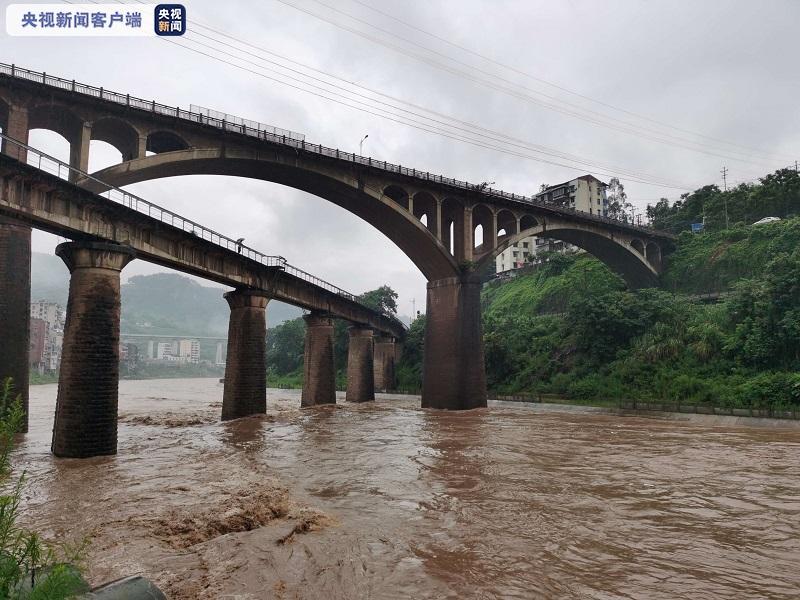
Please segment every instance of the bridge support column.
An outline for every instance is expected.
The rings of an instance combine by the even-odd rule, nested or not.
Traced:
[[[31,229],[28,225],[0,216],[0,322],[3,332],[0,338],[0,382],[10,376],[13,380],[13,396],[20,395],[23,408],[26,414],[24,428],[27,432],[28,416],[29,358],[30,295],[31,275]]]
[[[15,395],[19,395],[26,415],[23,428],[26,432],[28,428],[29,341],[31,266],[31,228],[27,224],[0,216],[0,322],[4,331],[0,342],[0,382],[10,376],[13,380]],[[0,112],[0,126],[7,135],[23,143],[28,142],[28,114],[25,108],[8,106],[8,112]],[[0,147],[2,153],[24,162],[27,158],[25,150],[3,139]]]
[[[349,336],[346,402],[360,402],[373,401],[375,397],[373,362],[374,342],[372,329],[364,326],[354,325],[348,329]]]
[[[374,348],[374,382],[376,391],[388,391],[395,389],[395,377],[396,343],[393,337],[386,336],[380,336],[375,339]]]
[[[428,282],[427,293],[426,326],[424,348],[422,407],[446,409],[469,409],[487,406],[487,401],[480,305],[480,281],[477,276],[470,274],[459,277],[449,278]]]
[[[70,158],[69,163],[71,167],[81,170],[84,172],[88,172],[89,153],[91,137],[91,125],[88,123],[83,123],[74,138],[69,140],[70,144]],[[74,172],[70,172],[69,177],[69,181],[74,183],[78,179],[78,175]]]
[[[57,456],[78,458],[114,454],[117,450],[117,428],[120,316],[120,272],[134,257],[134,251],[129,247],[106,243],[89,242],[83,243],[70,242],[60,244],[55,252],[65,262],[71,274],[51,451]]]
[[[231,310],[229,323],[226,366],[221,420],[228,420],[266,412],[266,309],[269,298],[264,292],[243,289],[223,294]]]
[[[305,349],[304,356],[304,382],[301,399],[301,406],[305,407],[323,404],[336,404],[336,395],[334,355],[334,331],[332,319],[325,314],[315,311],[303,317],[306,323]]]

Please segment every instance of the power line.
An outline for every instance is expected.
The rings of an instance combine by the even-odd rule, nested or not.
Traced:
[[[363,108],[346,102],[287,82],[277,78],[221,58],[203,51],[167,38],[159,38],[164,41],[239,69],[286,86],[336,103],[357,110],[423,131],[476,146],[497,151],[506,154],[574,170],[575,166],[513,151],[460,135],[444,132],[440,129],[429,127],[407,118],[392,114],[377,108]],[[682,185],[674,185],[649,181],[639,178],[628,176],[628,180],[636,183],[676,189],[687,190],[692,188]],[[596,173],[605,176],[614,177],[615,173],[601,172]],[[194,43],[199,43],[195,40],[190,40]],[[350,101],[358,103],[354,99]]]
[[[628,169],[609,165],[522,140],[518,138],[440,113],[349,81],[298,62],[271,51],[263,49],[243,41],[237,40],[240,44],[257,49],[310,70],[344,82],[405,105],[411,106],[465,126],[455,125],[361,94],[331,83],[234,46],[211,36],[196,32],[191,35],[198,35],[268,63],[344,92],[414,116],[459,131],[488,138],[492,141],[575,162],[590,167],[600,167],[628,177],[636,177],[670,183],[657,177]],[[226,55],[259,67],[280,76],[285,75],[224,51]],[[187,36],[193,42],[210,49],[214,48]],[[308,85],[308,83],[290,76],[290,79]],[[201,24],[196,24],[205,29],[218,32]],[[220,31],[219,35],[233,39]],[[680,189],[689,189],[677,184]],[[339,95],[329,90],[324,91]]]
[[[751,158],[744,158],[719,153],[720,151],[744,154],[735,150],[717,150],[713,152],[702,148],[711,146],[632,124],[564,101],[560,99],[520,85],[510,80],[480,69],[469,64],[422,45],[358,18],[318,0],[313,1],[335,12],[375,29],[383,34],[390,36],[473,70],[514,86],[510,88],[476,77],[461,69],[447,65],[422,55],[410,51],[402,47],[330,19],[284,0],[275,0],[278,2],[378,44],[442,70],[449,72],[494,90],[498,90],[512,96],[585,121],[654,141],[718,157],[754,164],[759,164]],[[559,104],[545,102],[518,90],[521,90],[542,96]],[[589,113],[588,115],[566,109],[564,105]],[[653,136],[666,136],[674,140]],[[760,168],[770,168],[760,164]]]
[[[756,152],[765,156],[777,156],[760,149],[747,146],[717,138],[671,125],[644,115],[604,102],[535,76],[518,68],[505,64],[485,55],[426,30],[386,12],[376,8],[361,0],[351,0],[354,2],[374,12],[430,37],[491,63],[514,72],[530,79],[572,95],[640,119],[671,129],[724,144]]]

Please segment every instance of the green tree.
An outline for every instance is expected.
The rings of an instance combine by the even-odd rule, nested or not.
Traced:
[[[627,201],[627,195],[622,184],[618,178],[615,177],[610,180],[607,190],[607,199],[608,201],[607,216],[619,220],[627,221],[630,218],[628,214],[632,208],[632,204]]]
[[[358,301],[362,304],[387,316],[395,317],[397,313],[397,302],[398,294],[390,287],[385,285],[373,290],[365,292],[358,297]]]

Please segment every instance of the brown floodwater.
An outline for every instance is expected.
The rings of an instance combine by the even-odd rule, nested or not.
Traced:
[[[28,470],[24,521],[54,540],[87,541],[86,570],[93,584],[137,572],[155,579],[171,598],[375,598],[634,598],[795,599],[800,597],[800,430],[701,424],[583,412],[558,412],[536,405],[496,405],[460,414],[419,409],[419,400],[384,397],[375,403],[300,410],[298,391],[270,390],[268,416],[218,423],[223,387],[214,380],[121,381],[118,456],[82,460],[54,459],[49,453],[56,386],[31,387],[31,429],[16,452],[15,464]]]

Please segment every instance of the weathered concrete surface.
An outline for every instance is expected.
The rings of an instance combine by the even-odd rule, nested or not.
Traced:
[[[457,409],[468,409],[487,406],[487,396],[482,338],[480,303],[480,282],[475,275],[429,282],[427,292],[426,326],[424,348],[422,406],[428,408]]]
[[[0,216],[0,325],[0,382],[8,376],[14,380],[15,393],[19,395],[26,414],[23,426],[25,432],[28,428],[28,403],[30,316],[31,254],[31,229],[28,224]],[[28,139],[28,117],[26,108],[7,104],[0,98],[0,130],[26,144]],[[26,161],[26,150],[0,139],[0,152],[21,161]]]
[[[349,336],[346,397],[346,402],[366,402],[375,400],[375,391],[373,365],[374,338],[372,329],[364,327],[352,326],[348,330]]]
[[[336,389],[334,357],[334,331],[332,319],[327,315],[314,312],[303,317],[306,323],[306,329],[304,359],[304,382],[301,399],[301,406],[305,407],[323,404],[336,404]]]
[[[262,292],[250,290],[237,290],[224,295],[230,307],[230,314],[222,412],[222,420],[228,420],[255,414],[266,414],[266,309],[269,298]]]
[[[133,250],[123,246],[93,242],[61,243],[55,250],[69,268],[71,275],[52,446],[52,451],[56,456],[82,458],[116,453],[120,319],[120,271],[135,257]]]
[[[27,431],[29,363],[29,344],[31,265],[31,228],[25,224],[0,216],[0,382],[9,376],[13,379],[14,393],[19,394],[26,414],[24,430]]]
[[[385,392],[395,389],[396,385],[395,378],[395,364],[397,359],[395,342],[394,338],[386,336],[377,336],[374,341],[374,386],[377,391]]]

